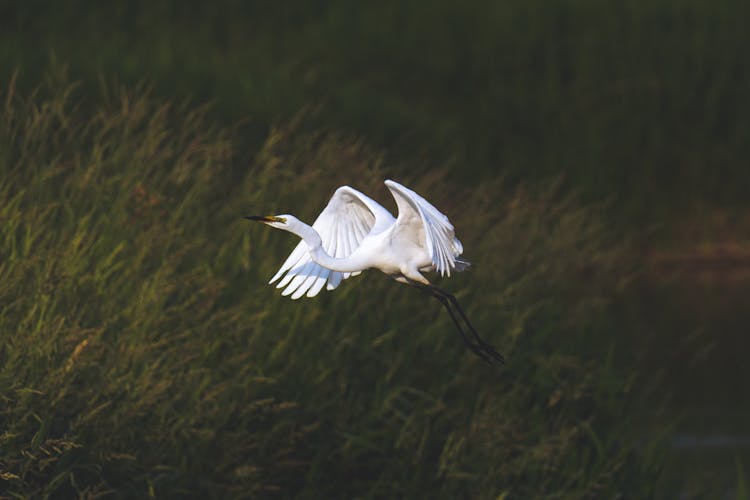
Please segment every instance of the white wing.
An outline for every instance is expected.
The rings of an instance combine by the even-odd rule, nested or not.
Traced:
[[[346,258],[356,249],[367,234],[375,227],[388,223],[393,217],[388,211],[376,202],[362,193],[348,186],[342,186],[337,189],[324,209],[315,221],[312,226],[320,235],[324,250],[331,256],[337,258]],[[296,300],[304,295],[314,298],[326,284],[328,290],[333,290],[345,279],[360,272],[343,273],[326,269],[312,261],[305,243],[301,240],[269,283],[273,283],[283,276],[276,288],[286,287],[281,294]]]
[[[450,275],[452,268],[459,270],[469,264],[456,258],[464,251],[461,242],[455,237],[454,228],[447,217],[425,199],[415,192],[391,180],[386,180],[385,183],[394,197],[399,211],[395,230],[402,236],[406,235],[428,251],[436,271],[443,275]]]

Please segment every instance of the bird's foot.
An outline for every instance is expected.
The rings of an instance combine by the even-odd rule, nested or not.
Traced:
[[[481,341],[477,344],[467,344],[470,350],[484,361],[490,364],[498,363],[503,364],[505,363],[504,358],[493,346],[485,342]]]
[[[489,364],[499,363],[504,364],[505,362],[504,357],[490,344],[480,340],[478,344],[471,349],[477,354],[485,361]]]

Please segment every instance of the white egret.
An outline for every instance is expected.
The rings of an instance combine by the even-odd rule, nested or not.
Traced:
[[[339,187],[311,227],[292,215],[258,216],[245,217],[294,234],[302,239],[269,283],[273,283],[280,279],[277,288],[284,288],[282,295],[297,299],[303,296],[315,297],[325,285],[328,290],[334,290],[342,281],[367,269],[378,269],[397,281],[412,285],[438,299],[447,309],[463,340],[470,349],[486,361],[503,361],[502,357],[492,346],[481,339],[453,295],[431,284],[421,272],[435,271],[448,276],[454,271],[463,271],[471,264],[459,258],[463,251],[462,243],[455,237],[453,226],[445,215],[417,193],[391,180],[384,181],[395,199],[399,211],[397,219],[386,209],[364,194],[348,186]],[[474,338],[470,339],[458,318],[462,319]]]

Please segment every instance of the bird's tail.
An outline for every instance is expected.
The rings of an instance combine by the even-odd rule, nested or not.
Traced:
[[[469,261],[462,259],[455,258],[455,265],[454,270],[458,272],[461,272],[466,270],[472,265]]]

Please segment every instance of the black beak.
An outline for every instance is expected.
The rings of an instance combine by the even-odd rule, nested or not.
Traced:
[[[264,222],[273,222],[273,221],[270,217],[266,216],[246,216],[243,218],[250,220]]]

